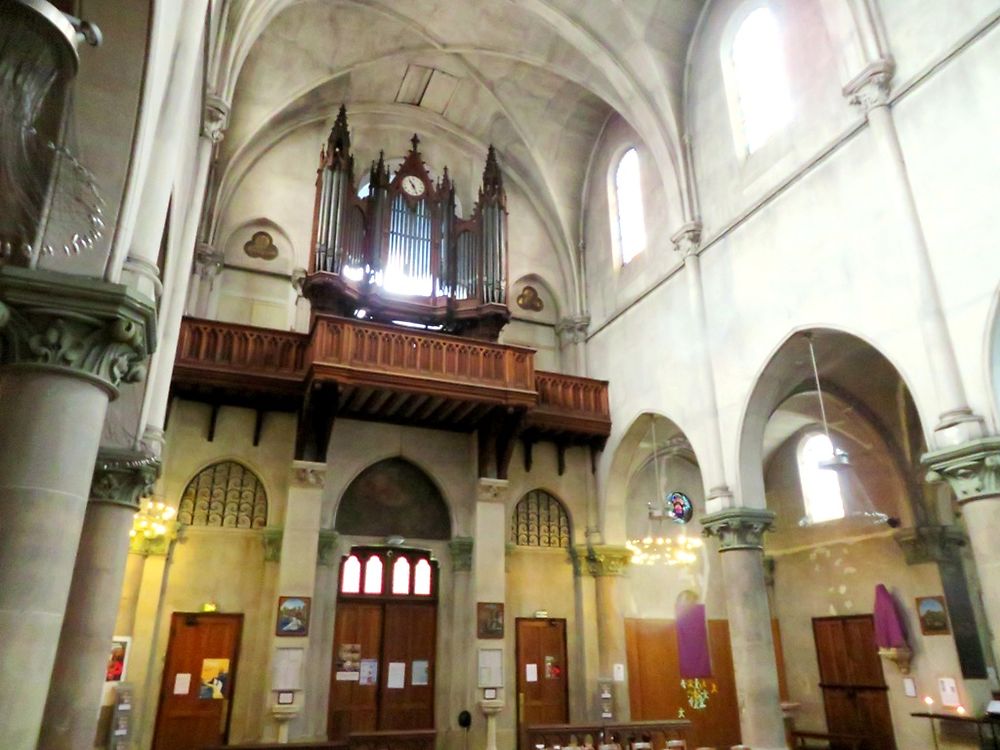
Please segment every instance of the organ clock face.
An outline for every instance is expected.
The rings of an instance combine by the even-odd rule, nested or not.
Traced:
[[[422,180],[416,176],[412,175],[408,175],[403,178],[401,185],[403,191],[410,196],[417,197],[422,195],[425,191],[425,186]]]

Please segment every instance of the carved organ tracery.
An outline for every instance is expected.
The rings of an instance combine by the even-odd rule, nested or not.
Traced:
[[[390,174],[382,152],[371,166],[368,194],[358,196],[346,110],[342,106],[320,158],[315,201],[312,265],[302,291],[317,311],[384,322],[416,324],[442,331],[495,340],[510,316],[507,301],[507,222],[506,195],[494,148],[490,147],[477,202],[469,219],[457,216],[455,190],[445,167],[441,179],[434,183],[420,155],[417,135],[412,136],[412,148],[394,174]]]

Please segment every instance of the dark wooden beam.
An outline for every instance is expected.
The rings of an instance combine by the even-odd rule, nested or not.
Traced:
[[[256,447],[259,445],[262,429],[266,413],[264,409],[257,409],[255,423],[253,439],[253,446]]]
[[[209,422],[207,437],[207,442],[213,442],[215,434],[218,416],[221,406],[218,402],[211,403],[211,408]]]
[[[410,419],[424,404],[432,398],[429,394],[415,396],[413,397],[405,410],[401,410],[401,417],[404,419]]]
[[[534,442],[531,437],[522,436],[524,467],[526,473],[530,473],[533,465],[533,448]]]

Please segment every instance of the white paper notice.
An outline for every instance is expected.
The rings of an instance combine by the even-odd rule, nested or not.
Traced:
[[[335,681],[340,682],[358,682],[360,677],[359,672],[349,672],[337,671],[335,677]]]
[[[304,648],[277,648],[272,666],[272,690],[277,691],[297,690],[302,689],[302,677],[304,658]]]
[[[624,664],[620,663],[614,663],[613,666],[613,680],[616,682],[625,682],[625,669]]]
[[[538,669],[537,664],[531,663],[525,664],[525,676],[526,682],[538,682]]]
[[[392,689],[401,689],[405,687],[405,674],[406,662],[390,662],[388,666],[387,681],[387,688]]]
[[[175,677],[173,692],[174,695],[185,695],[189,694],[192,674],[188,673],[177,673]]]
[[[953,678],[939,678],[939,691],[942,705],[948,707],[956,707],[960,704],[956,680]]]

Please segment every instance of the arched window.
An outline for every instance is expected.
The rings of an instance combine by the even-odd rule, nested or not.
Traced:
[[[411,548],[375,546],[353,547],[349,554],[341,558],[339,594],[353,599],[386,598],[434,598],[438,565],[431,559],[429,551]]]
[[[393,565],[392,584],[392,593],[405,595],[410,593],[410,562],[404,557],[399,557]]]
[[[248,529],[261,529],[267,524],[267,497],[264,487],[255,473],[242,464],[232,461],[223,461],[208,467],[197,474],[188,484],[179,503],[177,519],[179,523],[192,526],[225,527]]]
[[[342,576],[341,591],[344,593],[360,593],[361,575],[361,565],[360,561],[356,555],[350,555],[343,564],[342,569]]]
[[[367,594],[380,594],[383,589],[383,563],[380,557],[373,555],[368,558],[365,565],[364,586],[363,592]]]
[[[535,490],[526,494],[517,504],[512,520],[510,537],[512,542],[520,546],[560,548],[569,548],[571,539],[569,517],[562,503],[552,495],[542,490]]]
[[[844,504],[839,477],[836,470],[831,468],[823,468],[825,463],[831,461],[834,455],[833,446],[829,438],[823,433],[811,433],[803,438],[798,447],[798,465],[806,517],[809,523],[819,523],[843,518],[845,514]]]
[[[733,118],[736,129],[742,136],[742,144],[747,154],[752,154],[791,119],[791,105],[781,31],[774,15],[768,7],[762,6],[752,11],[742,20],[733,36],[729,50],[732,86],[738,117]]]
[[[628,149],[621,157],[615,169],[613,199],[612,224],[622,265],[626,264],[639,254],[646,247],[646,236],[638,152],[634,147]]]

